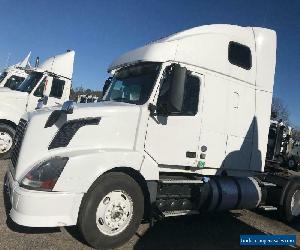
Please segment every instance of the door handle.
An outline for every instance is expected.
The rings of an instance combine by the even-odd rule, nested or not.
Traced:
[[[192,152],[188,151],[186,153],[186,157],[189,158],[196,158],[196,152]]]

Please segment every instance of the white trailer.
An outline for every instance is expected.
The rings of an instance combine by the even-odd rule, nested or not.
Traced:
[[[28,75],[29,74],[25,71],[31,68],[29,61],[30,59],[31,51],[22,61],[3,70],[3,71],[0,75],[0,87],[7,87],[12,89],[16,89],[25,79]]]
[[[276,59],[276,33],[270,29],[224,25],[207,25],[183,31],[124,54],[112,63],[108,70],[114,74],[102,102],[82,105],[67,101],[61,110],[29,112],[22,118],[18,127],[6,183],[12,206],[9,216],[18,224],[31,227],[51,227],[77,225],[86,241],[95,248],[113,248],[126,242],[135,232],[143,218],[150,221],[168,216],[243,208],[281,209],[289,222],[299,215],[300,185],[298,181],[280,172],[273,173],[265,171],[265,163]]]
[[[68,51],[68,52],[49,58],[37,68],[35,68],[26,71],[27,77],[15,90],[5,87],[0,89],[0,159],[7,158],[10,156],[13,143],[13,138],[17,129],[17,126],[24,113],[43,107],[49,107],[60,106],[69,99],[73,69],[75,51]]]

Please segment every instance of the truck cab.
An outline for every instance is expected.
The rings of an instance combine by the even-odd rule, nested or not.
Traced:
[[[0,75],[0,87],[6,87],[11,89],[15,89],[24,81],[28,74],[26,70],[30,69],[31,67],[29,63],[31,52],[30,52],[23,61],[15,65],[13,65],[4,70]]]
[[[297,171],[299,171],[300,170],[299,166],[300,160],[300,141],[299,140],[295,141],[294,142],[291,146],[290,152],[289,150],[287,156],[288,157],[287,162],[288,167]]]
[[[15,134],[18,123],[23,114],[43,107],[46,108],[60,106],[69,99],[73,69],[74,55],[74,50],[66,53],[49,58],[36,69],[26,70],[27,78],[14,90],[6,87],[0,88],[0,159],[6,158],[10,156],[11,151],[13,144],[13,138]]]
[[[32,227],[49,227],[77,225],[86,241],[95,248],[113,248],[127,241],[134,233],[143,218],[148,219],[210,211],[218,211],[239,208],[257,208],[265,197],[262,193],[265,183],[257,177],[264,176],[276,59],[276,33],[270,29],[229,25],[206,25],[183,31],[151,43],[122,55],[113,62],[107,70],[114,75],[107,85],[103,99],[99,103],[77,104],[68,101],[58,110],[40,110],[28,113],[22,117],[18,126],[12,158],[7,175],[7,184],[12,207],[10,214],[12,220],[19,224]]]

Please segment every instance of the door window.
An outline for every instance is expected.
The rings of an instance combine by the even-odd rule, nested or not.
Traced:
[[[34,96],[39,97],[43,97],[44,91],[47,85],[47,78],[45,77],[37,88],[34,93]]]
[[[50,97],[52,97],[60,99],[62,97],[64,89],[65,83],[65,81],[63,80],[61,80],[57,78],[53,78],[52,85],[50,93]]]
[[[184,99],[182,112],[178,113],[179,112],[172,111],[172,107],[168,107],[168,111],[170,111],[170,115],[172,115],[193,116],[197,114],[198,108],[199,97],[200,85],[200,79],[194,75],[193,75],[191,71],[187,71],[184,94]],[[168,103],[167,101],[169,97],[170,91],[170,83],[171,85],[170,77],[166,77],[161,86],[157,103]]]

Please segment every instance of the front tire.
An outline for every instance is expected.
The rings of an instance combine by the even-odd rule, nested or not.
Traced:
[[[8,159],[10,157],[13,146],[13,140],[15,133],[15,132],[14,128],[5,124],[0,124],[0,160]]]
[[[144,200],[143,193],[138,183],[131,177],[123,173],[112,172],[104,175],[96,181],[84,197],[82,203],[79,214],[78,223],[79,228],[85,240],[93,247],[99,249],[108,249],[117,247],[125,243],[134,235],[140,224],[143,216],[144,208]]]

